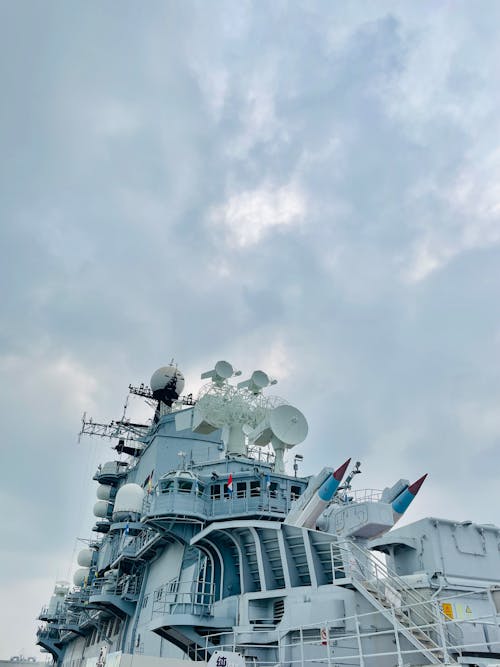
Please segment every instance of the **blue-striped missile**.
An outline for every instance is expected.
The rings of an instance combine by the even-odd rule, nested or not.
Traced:
[[[296,518],[292,519],[291,524],[300,527],[315,528],[317,519],[327,506],[334,496],[342,480],[351,459],[349,458],[346,462],[331,474],[322,484],[302,509]]]
[[[402,491],[393,501],[392,504],[393,513],[395,523],[404,514],[422,486],[428,474],[425,474],[415,482]]]

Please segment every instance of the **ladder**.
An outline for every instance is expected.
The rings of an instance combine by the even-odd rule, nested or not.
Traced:
[[[346,586],[352,584],[359,593],[393,625],[396,637],[396,643],[399,644],[398,634],[405,637],[431,664],[446,665],[459,664],[448,652],[447,635],[454,646],[460,643],[451,629],[449,620],[435,601],[427,598],[391,570],[369,550],[349,540],[344,540],[332,543],[331,550],[333,567],[341,571],[336,577],[338,585]],[[399,659],[400,667],[404,664],[400,655]]]

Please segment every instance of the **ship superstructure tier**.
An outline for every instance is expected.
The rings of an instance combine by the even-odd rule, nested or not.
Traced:
[[[207,381],[196,398],[183,395],[184,377],[174,364],[157,369],[148,385],[128,388],[151,404],[154,414],[149,424],[136,424],[123,419],[106,426],[84,419],[83,433],[115,438],[116,459],[100,464],[93,477],[96,484],[93,536],[79,554],[73,585],[57,581],[50,603],[41,611],[38,641],[60,667],[142,667],[165,664],[338,665],[373,667],[439,664],[487,665],[500,656],[500,528],[430,518],[393,530],[425,482],[425,474],[412,483],[402,478],[381,491],[352,489],[361,464],[339,460],[310,478],[297,475],[302,456],[287,453],[307,438],[308,424],[302,412],[271,393],[275,381],[258,369],[244,381],[228,362],[220,361],[201,377]],[[292,474],[287,474],[287,454],[293,463]],[[332,450],[331,459],[342,459]]]

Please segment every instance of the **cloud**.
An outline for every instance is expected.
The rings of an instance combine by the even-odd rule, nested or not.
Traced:
[[[275,228],[284,228],[296,225],[303,220],[307,212],[307,208],[304,196],[295,188],[291,186],[284,186],[275,188],[264,186],[256,190],[246,191],[230,196],[225,204],[215,208],[209,217],[209,224],[223,226],[228,245],[243,248],[257,244]]]

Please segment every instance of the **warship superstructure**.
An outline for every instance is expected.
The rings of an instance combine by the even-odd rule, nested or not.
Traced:
[[[287,452],[307,438],[308,424],[301,411],[271,394],[274,382],[264,371],[254,371],[249,379],[241,381],[230,363],[221,361],[200,377],[208,381],[196,397],[183,395],[184,377],[174,364],[157,369],[148,386],[128,387],[151,405],[154,414],[147,425],[123,419],[104,426],[84,419],[82,433],[114,438],[116,458],[100,465],[94,475],[96,494],[94,536],[79,554],[73,585],[57,581],[50,602],[41,612],[37,641],[61,667],[152,667],[156,665],[317,665],[375,667],[436,665],[488,665],[500,660],[500,529],[495,526],[428,518],[394,529],[421,488],[426,475],[413,482],[401,479],[382,490],[353,490],[360,463],[340,460],[334,450],[329,455],[334,466],[321,468],[313,478],[298,475],[300,455],[288,454],[289,475],[285,463]]]

